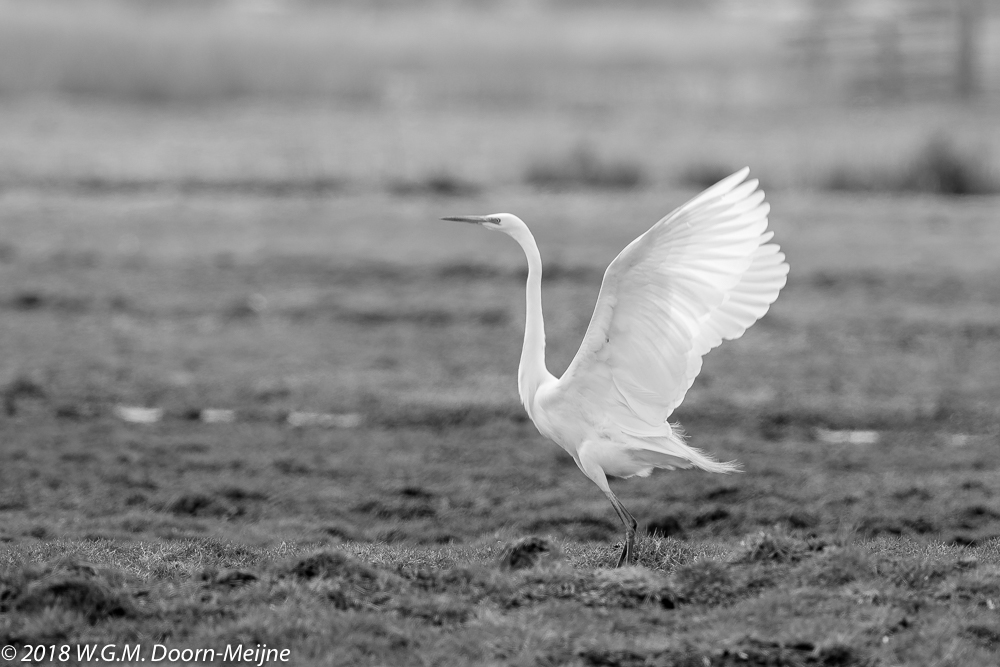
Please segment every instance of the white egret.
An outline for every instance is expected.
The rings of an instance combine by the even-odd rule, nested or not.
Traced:
[[[702,356],[725,340],[738,338],[767,311],[786,282],[789,267],[767,228],[768,206],[756,180],[747,180],[747,167],[715,184],[653,225],[624,249],[606,269],[597,303],[582,345],[562,377],[556,379],[546,368],[541,292],[542,263],[535,240],[522,219],[507,213],[443,218],[476,224],[511,236],[524,250],[528,264],[525,331],[518,375],[518,389],[523,406],[540,433],[568,451],[584,474],[606,494],[626,529],[625,541],[618,565],[634,563],[636,521],[608,486],[608,477],[648,476],[654,468],[696,468],[722,474],[739,470],[735,462],[723,463],[685,443],[678,426],[667,421],[701,371]]]

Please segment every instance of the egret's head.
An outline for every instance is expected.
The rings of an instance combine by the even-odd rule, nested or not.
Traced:
[[[441,220],[455,221],[478,224],[489,230],[500,231],[510,234],[526,227],[524,223],[518,217],[508,213],[497,213],[493,214],[478,216],[465,216],[445,217]]]

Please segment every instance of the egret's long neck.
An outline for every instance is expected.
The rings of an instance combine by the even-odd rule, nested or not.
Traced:
[[[545,364],[545,339],[541,297],[541,288],[542,266],[539,252],[533,237],[528,230],[524,230],[513,236],[524,250],[528,265],[528,273],[526,287],[526,316],[524,338],[518,376],[518,387],[522,403],[530,414],[532,410],[532,401],[540,385],[546,380],[552,377],[547,370]]]

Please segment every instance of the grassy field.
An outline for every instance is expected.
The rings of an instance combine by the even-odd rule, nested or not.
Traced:
[[[781,53],[724,21],[637,4],[622,14],[548,7],[518,41],[489,41],[488,24],[509,38],[525,18],[490,7],[456,12],[342,6],[269,18],[218,13],[194,27],[186,10],[156,16],[110,3],[85,16],[62,4],[22,12],[5,4],[0,64],[0,547],[0,643],[18,651],[83,646],[139,646],[148,663],[155,650],[216,649],[216,659],[178,653],[162,662],[214,664],[228,645],[289,650],[290,665],[991,665],[1000,655],[1000,237],[997,197],[830,190],[835,175],[907,174],[942,136],[983,183],[997,183],[1000,125],[996,102],[814,105],[766,74]],[[744,463],[744,474],[665,473],[613,485],[645,530],[638,567],[613,571],[621,528],[606,499],[560,449],[540,437],[519,406],[515,382],[523,319],[523,257],[508,239],[436,220],[443,215],[510,210],[532,225],[544,259],[549,369],[561,374],[584,334],[606,265],[624,245],[717,173],[750,163],[772,202],[771,223],[793,266],[788,285],[767,317],[741,339],[713,351],[677,416],[698,448]],[[121,420],[121,405],[163,409],[160,421],[144,425]],[[746,48],[745,75],[778,96],[765,100],[725,63]],[[206,409],[231,410],[232,421],[205,421]],[[773,37],[781,27],[763,20],[756,27]],[[190,60],[157,57],[181,49]],[[96,51],[79,34],[101,37]]]

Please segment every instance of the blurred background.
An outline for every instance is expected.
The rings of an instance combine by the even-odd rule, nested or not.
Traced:
[[[0,0],[0,393],[3,399],[0,533],[17,540],[79,535],[180,537],[209,534],[264,541],[286,539],[460,542],[504,526],[589,540],[614,540],[620,531],[606,502],[558,447],[542,443],[517,402],[516,374],[523,324],[524,256],[508,239],[439,221],[440,216],[511,211],[531,225],[544,257],[549,369],[560,375],[580,345],[607,264],[632,239],[703,187],[748,164],[773,203],[771,225],[792,266],[789,284],[767,317],[743,338],[712,353],[677,416],[706,450],[748,466],[738,480],[666,473],[632,485],[621,497],[637,516],[669,533],[738,538],[762,524],[831,531],[844,520],[869,533],[921,533],[966,544],[1000,533],[1000,510],[990,509],[1000,413],[1000,4],[986,0],[339,1],[305,0]]]
[[[422,192],[445,194],[519,185],[543,187],[582,184],[626,188],[677,183],[699,187],[748,162],[770,187],[981,192],[997,189],[997,105],[1000,94],[1000,8],[985,0],[814,0],[571,2],[552,0],[366,2],[307,0],[39,1],[4,0],[0,5],[0,95],[5,119],[0,132],[1,186],[107,188],[236,187],[309,191],[377,188],[394,195]]]

